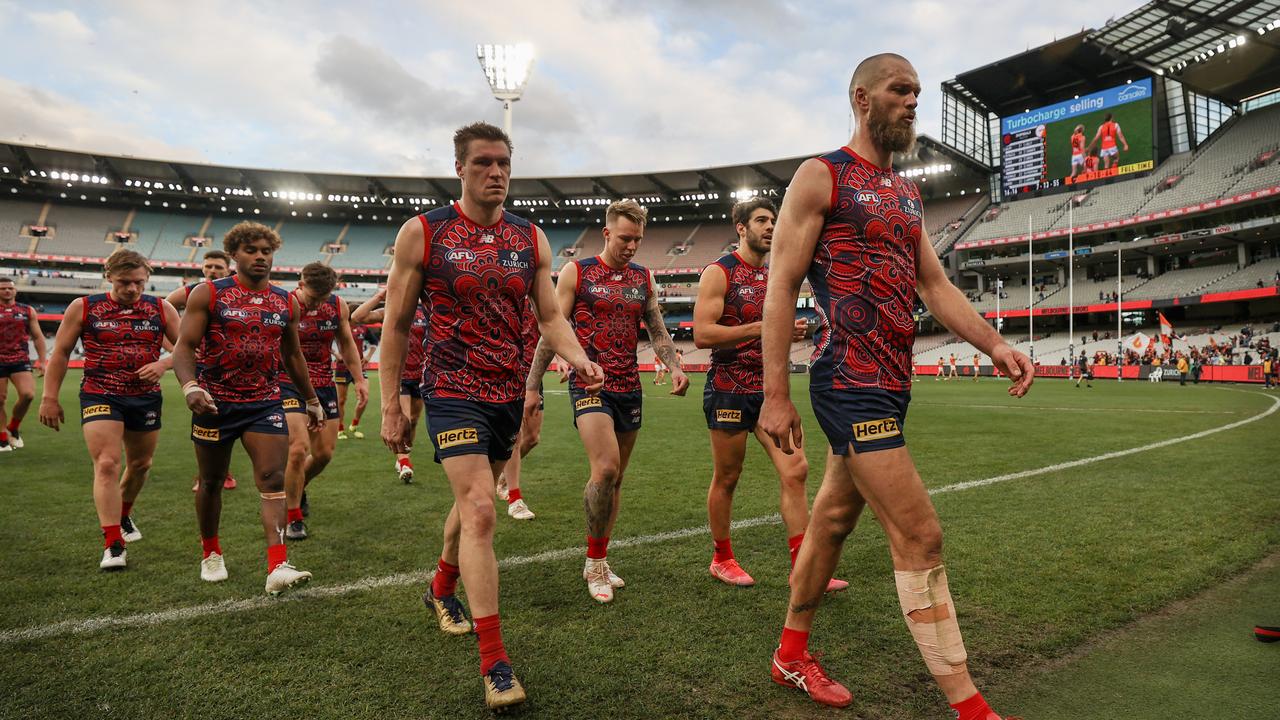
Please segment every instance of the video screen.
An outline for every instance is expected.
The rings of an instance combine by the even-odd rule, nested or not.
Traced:
[[[1011,195],[1049,188],[1076,185],[1127,174],[1153,170],[1154,165],[1153,118],[1153,83],[1149,77],[1129,83],[1001,119],[1002,141],[1002,181],[1004,194]]]

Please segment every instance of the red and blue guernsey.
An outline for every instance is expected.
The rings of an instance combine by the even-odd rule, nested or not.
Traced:
[[[418,383],[421,379],[425,356],[424,344],[429,323],[428,316],[421,302],[415,306],[415,314],[410,328],[405,364],[400,381]]]
[[[203,365],[206,361],[205,357],[206,353],[206,342],[202,339],[195,352],[195,360],[197,367]],[[191,283],[184,286],[185,294],[188,301],[192,291],[204,281]]]
[[[320,305],[314,308],[302,307],[298,324],[299,344],[307,366],[309,378],[313,388],[330,387],[334,386],[334,370],[331,350],[339,328],[339,311],[338,296],[330,294]],[[292,380],[284,370],[282,364],[278,379],[280,383],[292,384]],[[298,298],[300,306],[302,298]]]
[[[521,373],[524,351],[523,328],[529,309],[527,298],[532,289],[538,258],[536,227],[528,221],[504,211],[500,220],[493,226],[483,226],[467,217],[456,203],[418,216],[424,228],[424,282],[421,300],[429,317],[421,389],[424,398],[447,398],[506,404],[522,397],[527,373]]]
[[[372,332],[367,325],[352,325],[352,331],[353,339],[355,343],[357,351],[357,355],[363,360],[366,343],[371,342]],[[349,371],[341,355],[339,355],[335,361],[334,373],[338,374]]]
[[[291,309],[289,292],[271,284],[262,290],[253,290],[241,285],[238,275],[209,282],[211,292],[208,327],[205,336],[207,365],[202,367],[199,377],[200,383],[217,402],[258,402],[280,400],[278,378],[281,359],[281,339],[289,322]]]
[[[134,304],[121,304],[105,293],[84,297],[81,338],[84,354],[84,367],[81,392],[117,396],[139,396],[161,391],[158,383],[142,381],[136,374],[139,369],[159,359],[165,334],[162,299],[144,294]]]
[[[724,271],[726,278],[723,312],[717,324],[732,327],[758,322],[762,319],[769,267],[750,265],[735,252],[719,259],[712,265]],[[757,338],[741,342],[731,348],[717,348],[712,351],[707,383],[714,391],[738,394],[753,394],[763,392],[763,369],[761,340]]]
[[[641,390],[637,353],[640,326],[651,288],[649,270],[633,262],[620,269],[613,269],[598,256],[577,261],[578,278],[572,317],[577,338],[590,360],[600,365],[605,374],[604,391],[621,393]],[[586,386],[576,377],[571,377],[573,386],[580,389]]]
[[[818,158],[829,168],[834,180],[830,206],[808,274],[821,324],[811,369],[813,390],[877,388],[890,391],[909,391],[911,352],[914,339],[913,307],[916,287],[916,256],[922,232],[922,201],[915,184],[887,168],[877,167],[846,147]]]
[[[524,372],[527,377],[532,366],[537,347],[541,337],[537,313],[529,299],[527,315],[523,329],[524,353],[522,359]]]
[[[8,365],[28,363],[30,359],[29,341],[30,319],[38,315],[32,306],[20,303],[0,306],[0,365]]]

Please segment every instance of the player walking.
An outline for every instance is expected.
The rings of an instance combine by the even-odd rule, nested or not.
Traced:
[[[1129,146],[1118,123],[1114,121],[1112,113],[1107,113],[1089,145],[1089,151],[1093,148],[1095,144],[1100,144],[1100,150],[1099,154],[1101,165],[1101,169],[1105,170],[1115,166],[1118,162],[1119,150],[1117,146],[1117,139],[1122,144],[1125,152],[1129,152]]]
[[[364,439],[365,434],[357,429],[367,405],[367,400],[362,404],[357,396],[357,404],[350,426],[346,425],[344,420],[348,395],[348,388],[356,383],[354,373],[343,357],[337,356],[334,371],[334,383],[337,389],[339,430],[337,440],[356,439]],[[375,336],[372,330],[365,324],[352,321],[352,334],[361,362],[358,369],[362,379],[367,377],[365,371],[375,350]]]
[[[43,369],[46,361],[46,341],[39,326],[38,313],[31,305],[16,303],[16,286],[11,277],[0,277],[0,452],[8,452],[25,446],[19,427],[34,398],[35,384],[30,356],[29,343],[34,345],[37,355],[35,369]],[[13,410],[6,424],[5,411],[7,391],[10,382],[18,393]]]
[[[1074,178],[1085,171],[1085,156],[1086,140],[1084,132],[1084,126],[1078,124],[1074,129],[1073,133],[1070,138],[1071,154],[1071,172],[1070,177]]]

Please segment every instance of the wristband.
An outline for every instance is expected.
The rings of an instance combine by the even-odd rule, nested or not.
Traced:
[[[182,387],[184,391],[189,388],[193,386],[198,385],[198,380],[193,379],[188,381],[184,383]]]
[[[207,391],[203,388],[198,385],[199,384],[195,384],[184,388],[184,397],[186,397],[197,392],[202,392],[208,395]]]
[[[306,405],[310,406],[323,407],[321,401],[316,396],[306,400]]]

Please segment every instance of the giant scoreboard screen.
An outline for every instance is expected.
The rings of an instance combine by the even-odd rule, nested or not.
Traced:
[[[1001,119],[1002,141],[1002,183],[1005,195],[1079,184],[1153,169],[1153,85],[1150,77]]]

